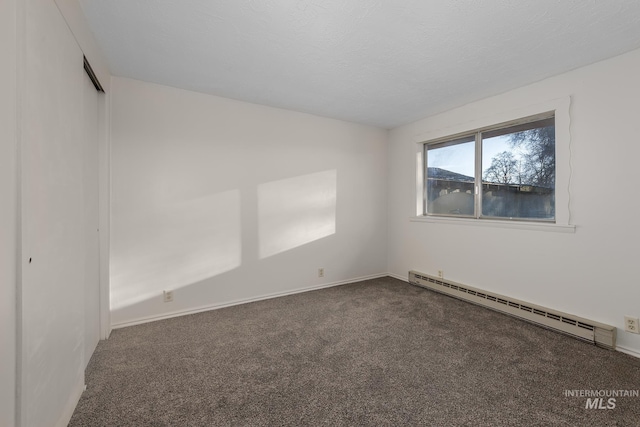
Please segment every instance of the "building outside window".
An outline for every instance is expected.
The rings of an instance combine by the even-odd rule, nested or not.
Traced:
[[[555,222],[556,151],[555,146],[555,118],[553,113],[547,113],[431,141],[424,142],[424,174],[425,178],[424,214],[430,216],[446,216],[484,219],[517,220]]]

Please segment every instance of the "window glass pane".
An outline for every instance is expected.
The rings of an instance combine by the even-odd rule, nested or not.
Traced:
[[[433,214],[474,216],[475,137],[471,136],[454,144],[440,144],[427,147],[427,212]]]
[[[482,146],[482,215],[493,217],[553,220],[555,216],[555,128],[552,119],[541,121],[537,127],[528,126],[528,130],[520,130],[495,136],[483,133]]]

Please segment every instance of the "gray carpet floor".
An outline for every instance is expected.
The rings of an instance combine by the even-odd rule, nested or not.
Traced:
[[[565,390],[640,390],[640,359],[598,347],[477,306],[388,277],[232,307],[115,330],[109,340],[100,342],[86,371],[87,387],[72,418],[70,426],[330,426],[349,425],[392,426],[413,425],[436,426],[640,426],[640,397],[616,398],[615,409],[585,409],[586,397],[565,397]]]

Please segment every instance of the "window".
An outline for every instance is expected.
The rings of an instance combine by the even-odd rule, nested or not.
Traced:
[[[556,151],[555,146],[555,118],[553,112],[518,120],[424,143],[424,209],[425,215],[469,218],[555,222]]]

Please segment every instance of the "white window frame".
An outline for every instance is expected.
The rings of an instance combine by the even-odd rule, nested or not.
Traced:
[[[575,232],[575,225],[570,224],[571,217],[570,204],[570,184],[571,176],[570,157],[571,151],[570,112],[571,98],[566,97],[481,117],[467,122],[449,126],[418,135],[413,139],[416,144],[416,193],[415,216],[410,218],[413,221],[434,223],[511,228],[565,232]],[[425,214],[425,202],[426,192],[424,176],[425,172],[425,164],[423,160],[423,152],[426,143],[430,143],[457,136],[472,134],[494,128],[526,118],[545,115],[552,112],[555,118],[556,148],[555,216],[555,222],[542,222],[527,220],[491,219],[430,215]],[[476,171],[476,175],[481,172]]]

